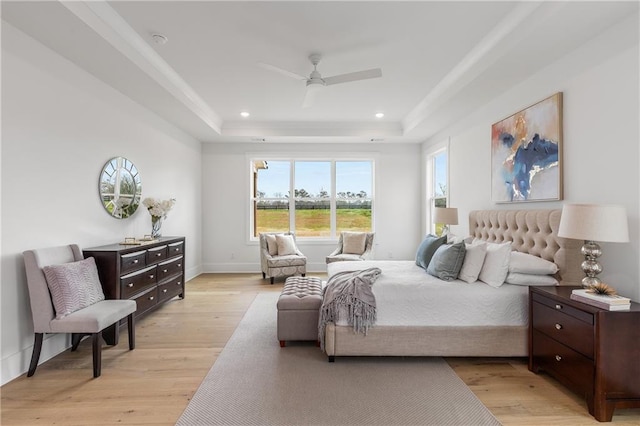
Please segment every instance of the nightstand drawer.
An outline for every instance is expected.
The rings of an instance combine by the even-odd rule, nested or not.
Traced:
[[[590,325],[594,325],[594,319],[592,314],[579,309],[577,309],[562,302],[556,301],[550,298],[534,293],[532,296],[534,301],[543,304],[556,311],[565,313],[566,314],[584,322]]]
[[[533,328],[581,353],[587,357],[593,359],[594,353],[594,329],[592,325],[564,312],[535,301],[532,305],[533,317]]]
[[[594,362],[590,359],[536,330],[533,330],[532,341],[532,355],[535,360],[534,362],[541,368],[582,395],[587,395],[593,393],[594,371]]]

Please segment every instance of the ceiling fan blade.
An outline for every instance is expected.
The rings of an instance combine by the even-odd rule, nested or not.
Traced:
[[[361,80],[382,77],[382,72],[380,68],[372,69],[349,73],[323,78],[326,85],[329,85],[342,83]]]
[[[322,89],[323,85],[319,84],[309,84],[306,89],[302,107],[305,108],[311,107],[315,102],[318,93]]]
[[[295,79],[305,81],[309,78],[293,72],[288,71],[270,64],[265,63],[261,62],[258,62],[258,66],[259,66],[268,70],[276,72]]]

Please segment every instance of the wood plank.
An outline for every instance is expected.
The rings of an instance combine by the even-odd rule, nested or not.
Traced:
[[[204,274],[186,283],[187,297],[183,300],[175,299],[167,303],[152,314],[138,321],[136,331],[137,344],[135,351],[128,351],[125,328],[118,347],[103,347],[102,377],[92,379],[91,346],[88,340],[83,341],[75,354],[67,351],[39,366],[34,376],[28,379],[24,375],[1,387],[1,425],[100,425],[111,424],[146,425],[174,425],[257,294],[261,292],[281,292],[283,281],[271,285],[258,274]],[[527,370],[526,359],[448,358],[448,362],[479,398],[505,426],[552,424],[556,425],[599,424],[587,412],[583,401],[546,375],[535,375]],[[616,410],[613,421],[618,425],[640,425],[640,409],[628,410]]]

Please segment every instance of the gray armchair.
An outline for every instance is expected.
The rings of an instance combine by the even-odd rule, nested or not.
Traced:
[[[299,250],[295,244],[295,235],[289,232],[283,233],[261,233],[259,237],[260,239],[260,249],[261,267],[263,278],[270,277],[270,283],[274,284],[274,278],[284,276],[300,275],[305,276],[307,259],[305,255]],[[277,250],[273,250],[273,244],[270,249],[267,239],[270,238],[274,240],[276,235],[291,235],[294,243],[293,251],[291,254],[279,255]]]
[[[344,247],[344,232],[342,232],[339,237],[338,246],[331,254],[326,257],[326,264],[339,261],[361,261],[373,259],[373,244],[375,233],[351,233],[361,235],[366,234],[364,247],[364,251],[360,253],[355,253],[345,252]]]
[[[72,351],[76,350],[82,338],[87,335],[92,335],[93,353],[93,378],[99,377],[101,373],[102,330],[113,325],[117,326],[119,320],[128,317],[129,350],[134,350],[135,344],[134,313],[136,309],[136,302],[132,300],[100,300],[87,306],[71,312],[56,313],[53,300],[43,268],[55,265],[63,265],[84,260],[83,256],[76,244],[35,250],[28,250],[23,253],[35,335],[35,339],[32,356],[27,376],[32,377],[38,365],[43,339],[45,333],[66,333],[72,335]],[[89,275],[74,271],[73,281],[84,283]],[[68,293],[76,298],[70,304],[79,300],[86,302],[79,293],[69,290]],[[91,281],[100,289],[96,271]]]

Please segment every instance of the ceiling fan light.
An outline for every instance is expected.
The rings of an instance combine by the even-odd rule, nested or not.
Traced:
[[[377,112],[375,115],[375,117],[379,119],[384,117],[384,113],[380,112]]]
[[[241,111],[243,112],[240,112],[241,117],[246,118],[250,116],[250,113],[246,111]]]

